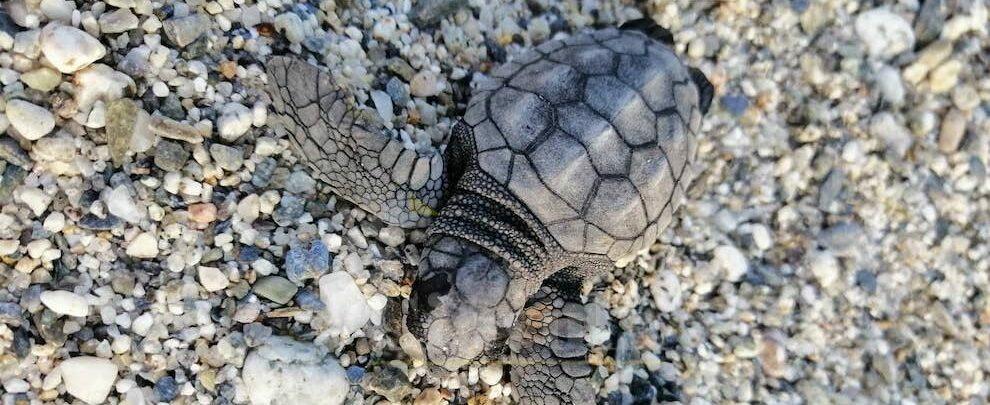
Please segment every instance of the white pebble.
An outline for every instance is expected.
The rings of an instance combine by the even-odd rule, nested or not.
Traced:
[[[59,290],[43,291],[40,296],[41,302],[48,308],[54,312],[62,315],[66,315],[78,317],[86,317],[89,313],[89,305],[85,297],[69,291]]]
[[[841,269],[837,258],[829,252],[824,251],[811,254],[809,258],[809,265],[812,273],[822,287],[828,289],[838,280]]]
[[[200,283],[207,291],[212,292],[223,290],[228,287],[230,283],[226,275],[219,269],[215,267],[199,266],[198,271],[198,276]]]
[[[220,136],[225,140],[230,141],[234,141],[244,134],[251,128],[252,122],[252,113],[250,109],[243,105],[238,103],[226,103],[223,108],[221,117],[217,120],[217,125]]]
[[[283,336],[272,336],[266,343],[248,354],[244,362],[242,377],[249,402],[253,405],[286,404],[327,404],[336,405],[343,402],[349,390],[349,384],[344,370],[333,356],[327,353],[325,348],[306,342],[299,342]]]
[[[42,30],[40,38],[41,44],[41,50],[45,57],[55,68],[64,73],[73,73],[106,55],[106,49],[98,40],[84,31],[72,27],[54,23],[50,23]]]
[[[117,378],[118,367],[109,360],[101,358],[88,356],[84,356],[67,359],[58,366],[67,392],[73,396],[89,404],[96,404],[104,402]]]
[[[130,223],[135,224],[143,220],[146,216],[146,210],[142,209],[135,203],[127,186],[123,185],[119,185],[108,193],[103,199],[110,213]]]
[[[902,17],[884,8],[878,8],[860,13],[857,17],[854,24],[855,30],[861,40],[865,42],[868,53],[872,56],[882,58],[889,58],[912,48],[915,42],[914,32],[910,24]]]
[[[135,237],[128,246],[126,250],[127,255],[131,257],[149,259],[157,257],[159,253],[157,238],[152,232],[143,232]]]
[[[48,206],[52,202],[52,197],[39,188],[29,187],[18,188],[20,201],[29,207],[36,216],[41,216],[46,211]]]
[[[741,251],[735,247],[730,245],[725,245],[715,248],[713,255],[713,264],[725,272],[725,277],[728,281],[733,282],[738,281],[748,270],[749,266],[745,257]]]
[[[351,276],[346,272],[338,271],[321,277],[319,281],[319,287],[321,299],[326,305],[326,312],[331,330],[341,335],[348,335],[364,326],[368,321],[372,314],[366,299]]]
[[[11,126],[20,134],[25,138],[29,140],[36,140],[50,133],[55,128],[55,116],[47,109],[23,100],[15,99],[8,101],[6,109],[6,115]]]

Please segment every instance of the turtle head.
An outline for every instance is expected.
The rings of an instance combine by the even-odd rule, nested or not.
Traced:
[[[430,362],[453,372],[477,359],[496,357],[502,351],[504,342],[527,296],[523,283],[512,279],[506,263],[479,251],[461,251],[454,253],[434,249],[427,252],[420,266],[419,277],[413,285],[406,322],[408,328],[423,344]]]

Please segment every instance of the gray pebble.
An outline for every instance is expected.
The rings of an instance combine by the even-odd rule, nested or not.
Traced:
[[[242,167],[243,161],[243,152],[238,148],[215,143],[209,146],[211,155],[218,167],[231,172],[236,171]]]
[[[184,166],[190,155],[179,143],[168,141],[160,141],[155,150],[155,154],[154,161],[155,165],[163,170],[170,172],[175,171],[180,171]]]
[[[269,157],[262,160],[256,165],[251,182],[255,187],[265,187],[270,183],[273,174],[277,166],[277,161],[270,157]]]
[[[393,77],[386,83],[386,91],[391,98],[394,105],[404,107],[410,99],[409,92],[404,82],[397,77]]]
[[[442,19],[468,4],[467,0],[424,0],[416,3],[411,12],[411,20],[416,24],[420,26],[431,26],[439,23]]]
[[[296,285],[285,278],[277,276],[267,276],[255,282],[252,288],[253,292],[257,295],[279,304],[285,305],[293,298],[298,288]]]
[[[167,38],[174,44],[180,48],[182,48],[194,42],[210,28],[211,21],[208,16],[201,14],[193,14],[188,16],[166,20],[163,24],[163,29]]]
[[[122,226],[123,223],[121,219],[111,214],[107,214],[107,217],[102,218],[90,213],[89,213],[80,218],[78,223],[79,227],[90,230],[101,231],[110,230]]]
[[[283,196],[278,206],[272,216],[274,221],[281,226],[288,226],[293,224],[299,217],[303,215],[305,208],[305,200],[292,194],[285,193]]]
[[[943,0],[925,0],[920,8],[914,23],[914,30],[917,43],[922,47],[938,39],[945,23],[946,14],[943,10]]]
[[[31,165],[32,161],[30,157],[13,138],[8,137],[0,138],[0,159],[4,160],[12,164],[19,166],[23,168],[27,168]]]

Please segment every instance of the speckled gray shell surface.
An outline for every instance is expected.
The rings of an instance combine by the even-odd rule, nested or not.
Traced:
[[[471,128],[478,167],[501,184],[528,208],[566,252],[606,255],[611,260],[623,260],[650,246],[670,221],[693,175],[691,170],[701,118],[698,91],[689,74],[672,49],[638,31],[611,28],[546,43],[495,69],[474,93],[463,121]]]

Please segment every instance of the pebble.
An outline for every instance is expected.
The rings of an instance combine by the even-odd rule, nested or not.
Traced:
[[[387,364],[376,370],[362,380],[362,384],[372,391],[384,397],[391,403],[401,403],[406,396],[408,396],[411,386],[405,372],[401,369],[390,364]]]
[[[745,275],[749,268],[748,260],[739,249],[730,245],[723,245],[716,248],[713,253],[713,260],[712,264],[724,272],[726,280],[732,282],[738,281]]]
[[[197,129],[190,125],[165,117],[159,116],[155,116],[150,119],[149,128],[152,133],[161,137],[196,144],[203,142],[203,137]]]
[[[379,116],[385,123],[390,123],[394,117],[392,99],[386,92],[375,90],[370,93],[372,100],[374,103]]]
[[[61,74],[56,70],[46,67],[41,67],[21,74],[20,79],[21,81],[31,88],[46,93],[51,91],[57,87],[62,81]]]
[[[23,168],[28,168],[32,163],[31,157],[27,153],[13,138],[7,137],[2,137],[0,140],[0,159]]]
[[[300,284],[309,279],[316,279],[327,273],[330,268],[331,256],[327,248],[321,239],[316,239],[308,244],[300,244],[291,248],[287,253],[285,257],[285,271],[288,277],[293,283]]]
[[[40,296],[41,302],[48,308],[57,314],[78,317],[86,317],[89,313],[89,304],[85,297],[69,291],[59,290],[50,290],[48,291],[43,291]]]
[[[119,227],[123,225],[123,221],[119,218],[112,215],[108,215],[104,217],[100,217],[90,213],[88,213],[81,217],[78,224],[81,228],[98,231],[108,231]]]
[[[326,313],[330,329],[338,334],[346,336],[364,326],[371,318],[372,312],[366,299],[349,273],[342,271],[339,271],[322,276],[319,280],[320,298],[326,306]]]
[[[220,291],[226,289],[230,284],[228,277],[219,269],[215,267],[199,266],[198,269],[198,278],[201,284],[207,291],[212,292]]]
[[[726,94],[721,99],[721,105],[734,116],[741,116],[749,106],[749,100],[745,95],[739,94]]]
[[[829,290],[839,279],[841,269],[838,261],[834,255],[826,251],[813,252],[809,257],[809,266],[812,273],[815,278],[822,287]]]
[[[235,141],[249,130],[252,124],[252,114],[251,109],[239,103],[228,103],[223,106],[221,115],[217,121],[217,126],[220,137],[229,142]]]
[[[943,0],[924,0],[922,3],[914,22],[914,32],[919,44],[925,45],[937,39],[941,32],[945,23],[945,14],[943,10]]]
[[[441,20],[457,11],[468,4],[468,0],[423,0],[416,3],[410,13],[412,22],[418,26],[427,27],[438,24]]]
[[[876,79],[880,94],[883,100],[893,105],[898,106],[903,104],[905,100],[905,90],[901,78],[900,72],[895,68],[888,66],[883,66],[877,73]]]
[[[129,99],[119,99],[107,103],[106,123],[105,127],[106,129],[107,143],[110,149],[111,158],[116,165],[121,165],[130,150],[132,142],[132,138],[137,130],[136,126],[139,108],[136,103]]]
[[[218,211],[216,205],[209,203],[198,203],[196,204],[192,204],[188,206],[189,219],[194,222],[200,224],[209,224],[216,220]]]
[[[15,99],[7,102],[6,115],[11,125],[20,135],[29,140],[36,140],[50,133],[55,128],[55,116],[47,109],[23,100]]]
[[[175,142],[167,141],[160,141],[155,149],[154,163],[159,168],[167,172],[177,172],[181,170],[189,158],[190,153],[184,149],[181,145]]]
[[[503,375],[503,366],[501,363],[493,362],[482,367],[479,371],[479,377],[485,384],[492,385],[498,384],[501,380]]]
[[[130,223],[135,224],[139,223],[146,218],[147,210],[143,209],[137,205],[132,196],[130,189],[125,185],[119,185],[106,194],[103,199],[110,214],[118,217]]]
[[[309,311],[320,311],[325,310],[326,306],[319,297],[319,295],[307,289],[301,289],[297,294],[295,298],[296,304],[302,308]]]
[[[932,70],[929,80],[931,92],[937,94],[946,92],[956,87],[959,80],[959,75],[962,71],[965,65],[960,61],[955,59],[951,59]]]
[[[104,57],[107,49],[95,38],[84,31],[72,27],[50,22],[41,32],[40,39],[40,48],[46,59],[58,70],[63,73],[73,73]]]
[[[872,117],[869,126],[869,133],[873,136],[878,138],[886,144],[887,150],[893,157],[900,158],[904,157],[913,142],[913,138],[910,132],[902,124],[898,123],[895,117],[891,113],[883,112]]]
[[[236,171],[241,168],[243,161],[243,152],[237,148],[215,143],[210,145],[210,153],[218,167],[231,172]]]
[[[104,402],[109,394],[117,378],[118,366],[109,360],[90,356],[81,356],[65,360],[59,366],[59,371],[67,392],[74,397],[89,404],[98,404]]]
[[[298,218],[302,216],[305,211],[305,200],[292,194],[288,194],[283,195],[275,212],[273,213],[272,218],[275,222],[281,226],[288,226],[294,223]]]
[[[877,8],[860,13],[856,18],[854,25],[856,33],[865,44],[868,52],[871,56],[886,59],[913,48],[915,41],[914,32],[909,24],[905,19],[885,8]]]
[[[159,378],[154,385],[154,391],[157,397],[160,402],[172,402],[179,394],[179,388],[174,377],[166,375],[166,376]]]
[[[328,354],[325,348],[306,342],[299,342],[283,336],[272,336],[265,344],[255,349],[247,355],[241,375],[249,402],[253,405],[319,403],[323,404],[338,405],[344,402],[349,390],[349,386],[345,371],[334,357]]]
[[[964,114],[957,109],[953,108],[947,112],[943,118],[941,128],[938,139],[938,146],[940,151],[944,153],[953,153],[958,149],[964,137],[966,128],[966,119]]]
[[[427,70],[423,70],[415,74],[412,78],[410,84],[410,92],[413,96],[420,97],[426,97],[433,96],[439,93],[441,89],[438,79],[435,73]]]
[[[401,245],[405,242],[405,230],[399,227],[393,226],[387,226],[379,229],[378,239],[382,242],[391,247],[397,247]]]
[[[129,9],[119,9],[112,12],[105,13],[100,16],[98,20],[100,29],[103,33],[121,33],[138,28],[139,21],[138,17],[132,13]]]
[[[150,232],[144,232],[137,235],[128,245],[126,252],[128,256],[136,258],[148,259],[152,259],[157,257],[159,253],[158,242],[154,233]]]
[[[195,13],[184,17],[171,18],[163,22],[163,29],[166,36],[170,42],[180,48],[184,48],[195,41],[206,32],[210,29],[211,21],[209,17],[204,14]]]
[[[23,187],[18,189],[19,194],[18,196],[20,201],[29,207],[34,214],[39,217],[45,212],[52,201],[52,197],[40,189],[32,187]]]
[[[252,288],[255,294],[265,298],[276,303],[283,305],[287,304],[296,294],[298,287],[292,282],[285,278],[277,276],[267,276],[256,281]]]

